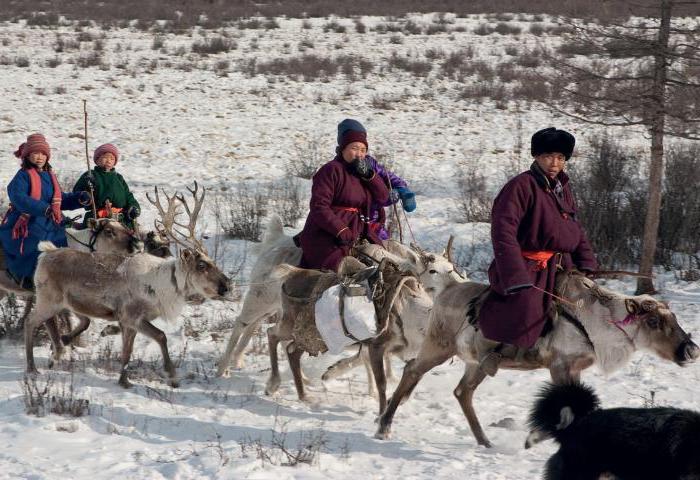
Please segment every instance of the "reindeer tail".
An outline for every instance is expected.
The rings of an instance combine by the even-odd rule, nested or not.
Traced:
[[[539,392],[529,416],[529,424],[531,431],[525,446],[527,448],[547,438],[559,439],[560,434],[570,426],[575,420],[583,417],[599,408],[599,400],[591,387],[578,383],[572,383],[561,385],[547,384]]]
[[[46,252],[55,250],[59,249],[52,242],[48,241],[40,241],[38,245],[38,250],[42,252]]]

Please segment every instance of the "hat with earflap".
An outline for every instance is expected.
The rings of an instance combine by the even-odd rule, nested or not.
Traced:
[[[568,162],[573,152],[575,144],[575,137],[570,133],[566,131],[557,129],[553,127],[549,127],[538,131],[532,136],[531,143],[531,153],[533,157],[547,153],[562,153]]]

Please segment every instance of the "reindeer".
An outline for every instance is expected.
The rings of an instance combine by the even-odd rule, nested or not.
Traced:
[[[520,352],[516,360],[502,360],[500,368],[526,370],[548,368],[554,383],[559,384],[579,380],[581,371],[596,364],[605,372],[611,372],[623,367],[636,350],[649,350],[661,358],[683,366],[695,361],[700,355],[700,349],[680,326],[668,305],[647,295],[627,296],[602,287],[578,271],[557,273],[556,289],[562,300],[556,301],[551,327],[532,349]],[[482,429],[472,403],[475,390],[486,377],[477,365],[480,354],[493,343],[483,337],[476,325],[480,307],[488,291],[488,285],[472,282],[450,285],[436,297],[428,333],[417,357],[405,366],[401,380],[380,418],[376,438],[385,439],[389,437],[392,420],[397,408],[410,394],[425,373],[455,355],[459,356],[465,363],[465,372],[454,392],[478,444],[488,447],[492,446]],[[544,438],[540,432],[532,432],[529,443],[533,443]]]
[[[40,247],[44,253],[40,256],[35,276],[36,292],[36,308],[25,324],[26,369],[29,374],[37,372],[33,357],[33,336],[37,327],[63,309],[68,309],[78,314],[118,322],[121,328],[122,341],[120,385],[127,388],[131,385],[128,379],[127,371],[136,332],[144,333],[159,344],[171,387],[178,387],[175,369],[168,353],[166,335],[150,322],[159,317],[172,321],[178,317],[188,297],[196,295],[211,299],[223,298],[230,289],[230,281],[210,259],[195,234],[196,221],[204,199],[205,191],[198,198],[196,182],[194,189],[189,189],[194,198],[194,208],[190,207],[181,195],[168,196],[168,211],[159,206],[159,212],[164,213],[161,224],[168,237],[183,248],[178,257],[165,259],[143,253],[129,257],[107,253],[88,253],[65,249],[57,249],[49,243],[42,243]],[[189,218],[188,225],[179,223],[177,217],[179,213],[177,203],[183,206]],[[185,235],[178,230],[177,226],[187,228],[189,234]]]
[[[328,350],[315,327],[315,302],[326,289],[353,274],[364,265],[352,257],[347,257],[342,263],[338,273],[303,269],[286,265],[279,266],[273,273],[273,277],[283,279],[281,290],[283,312],[278,323],[267,330],[272,371],[266,386],[266,394],[271,395],[278,389],[280,382],[277,357],[277,345],[280,341],[289,342],[285,348],[294,377],[299,399],[307,402],[301,375],[300,358],[305,351],[314,356]],[[402,272],[385,258],[376,269],[380,278],[373,283],[373,298],[381,330],[376,336],[358,343],[368,349],[372,371],[378,394],[381,412],[386,402],[386,381],[384,369],[385,352],[408,355],[415,354],[425,333],[431,301],[413,274]]]
[[[283,264],[297,265],[301,258],[301,249],[294,244],[292,237],[284,235],[282,222],[278,216],[273,216],[269,223],[262,243],[256,248],[258,256],[250,276],[250,286],[244,298],[241,312],[236,319],[224,353],[218,363],[217,376],[225,376],[230,365],[237,370],[243,368],[245,350],[255,330],[263,323],[272,323],[280,317],[282,309],[280,293],[281,281],[271,278],[274,269]],[[416,247],[408,248],[392,239],[384,243],[386,248],[368,243],[358,245],[357,250],[378,262],[387,257],[402,269],[415,273],[425,286],[428,293],[441,289],[445,279],[461,280],[449,258],[452,240],[448,241],[448,247],[442,255],[431,254]],[[348,368],[336,368],[334,377],[342,374]],[[347,363],[342,366],[349,367],[357,362]],[[369,381],[370,389],[373,382]]]

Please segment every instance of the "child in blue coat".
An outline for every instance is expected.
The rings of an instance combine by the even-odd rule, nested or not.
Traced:
[[[0,225],[0,244],[4,252],[7,271],[23,288],[33,289],[33,276],[39,255],[38,246],[39,241],[50,241],[59,248],[67,246],[62,210],[73,210],[90,205],[88,192],[70,193],[63,193],[49,163],[51,151],[48,143],[43,135],[37,133],[28,136],[27,141],[20,146],[14,155],[21,159],[21,167],[7,187],[10,206]]]

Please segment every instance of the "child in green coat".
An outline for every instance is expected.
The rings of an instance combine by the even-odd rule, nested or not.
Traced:
[[[77,182],[73,190],[75,192],[90,190],[90,184],[93,185],[98,218],[113,217],[119,218],[121,222],[129,228],[133,228],[135,219],[140,215],[140,207],[122,176],[116,172],[115,167],[119,158],[119,152],[115,145],[109,144],[103,144],[96,149],[93,156],[96,168],[83,174]],[[88,210],[84,216],[85,220],[94,216],[92,210]]]

